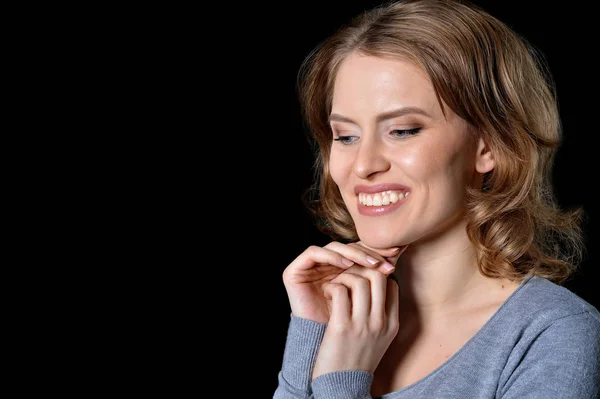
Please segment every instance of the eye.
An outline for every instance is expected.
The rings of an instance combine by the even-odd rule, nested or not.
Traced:
[[[391,130],[390,134],[396,137],[400,137],[411,136],[416,134],[422,129],[419,127],[415,128],[409,129],[400,130],[400,129]]]
[[[333,140],[341,143],[344,145],[348,145],[355,141],[358,138],[355,136],[339,136],[334,138],[333,139]]]

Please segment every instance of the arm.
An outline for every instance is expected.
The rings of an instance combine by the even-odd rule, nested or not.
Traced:
[[[330,316],[329,301],[324,292],[331,281],[351,267],[363,267],[383,276],[392,272],[384,267],[388,264],[385,255],[389,255],[391,260],[399,251],[395,249],[384,251],[384,255],[367,250],[362,246],[332,242],[322,248],[314,246],[308,248],[293,261],[284,271],[283,278],[291,309],[291,318],[284,353],[283,364],[278,376],[278,385],[274,394],[274,399],[308,398],[312,397],[310,388],[320,347],[326,331],[326,325]]]
[[[348,370],[344,371],[337,371],[331,372],[321,375],[313,380],[312,387],[315,399],[372,399],[370,392],[373,376],[370,372],[359,370]]]
[[[330,282],[326,294],[331,298],[331,316],[323,338],[313,372],[312,388],[315,399],[373,399],[370,394],[373,374],[390,343],[397,334],[399,322],[399,311],[398,307],[399,291],[396,281],[376,271],[360,268],[351,268]]]
[[[324,323],[319,323],[306,319],[295,316],[292,313],[290,321],[286,343],[284,351],[282,368],[278,376],[278,385],[273,398],[277,399],[310,398],[310,385],[315,361],[326,326]]]
[[[544,399],[548,398],[561,399],[595,399],[600,397],[600,318],[588,312],[564,317],[553,322],[543,330],[531,344],[523,356],[519,364],[513,371],[506,381],[498,390],[498,397],[504,399]]]
[[[343,371],[324,374],[313,381],[311,390],[311,381],[315,362],[325,330],[326,324],[314,322],[314,321],[297,317],[292,314],[290,321],[284,354],[282,368],[278,376],[279,383],[274,395],[273,399],[311,399],[315,398],[332,399],[349,399],[353,398],[362,399],[371,399],[369,392],[372,380],[372,375],[364,371]],[[316,390],[317,396],[313,396],[312,389]]]

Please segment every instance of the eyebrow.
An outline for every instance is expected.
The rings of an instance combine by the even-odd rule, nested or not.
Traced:
[[[431,118],[431,117],[427,112],[420,108],[416,107],[403,107],[398,109],[382,113],[377,115],[376,119],[377,123],[381,122],[381,121],[410,114],[419,114]],[[329,123],[333,121],[344,122],[350,123],[357,124],[356,122],[349,118],[339,114],[333,113],[329,116],[328,121]]]

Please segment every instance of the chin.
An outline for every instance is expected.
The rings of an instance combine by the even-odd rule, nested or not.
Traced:
[[[405,245],[405,243],[397,237],[393,237],[383,232],[374,233],[372,232],[359,232],[359,240],[366,245],[372,248],[379,249],[385,249],[393,247]]]

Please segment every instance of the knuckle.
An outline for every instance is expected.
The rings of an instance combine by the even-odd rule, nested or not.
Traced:
[[[373,267],[368,268],[362,267],[358,269],[356,274],[358,274],[365,279],[372,281],[376,279],[386,278],[385,277],[377,268],[378,265],[374,265]]]
[[[339,244],[337,241],[331,241],[325,245],[324,248],[326,248],[331,249],[329,248],[334,247]]]
[[[397,335],[398,334],[400,325],[399,322],[396,318],[393,319],[388,321],[387,324],[387,331],[393,336]]]
[[[351,329],[352,327],[351,323],[342,321],[339,321],[334,323],[330,323],[330,325],[334,333],[338,335],[347,335]]]
[[[337,283],[332,283],[328,285],[328,287],[331,291],[333,293],[343,294],[344,293],[348,290],[347,289],[344,285]]]
[[[386,324],[385,320],[381,317],[377,317],[373,319],[372,318],[370,325],[371,330],[375,332],[380,332],[385,330],[386,328]]]
[[[370,283],[368,279],[360,277],[358,277],[358,276],[354,278],[354,283],[357,288],[362,289],[370,289],[371,284]]]
[[[282,279],[285,281],[287,281],[289,279],[290,275],[292,272],[290,267],[286,267],[283,271],[281,275]]]
[[[314,254],[320,249],[318,246],[314,245],[310,245],[306,250],[305,253],[310,256],[316,255]]]

